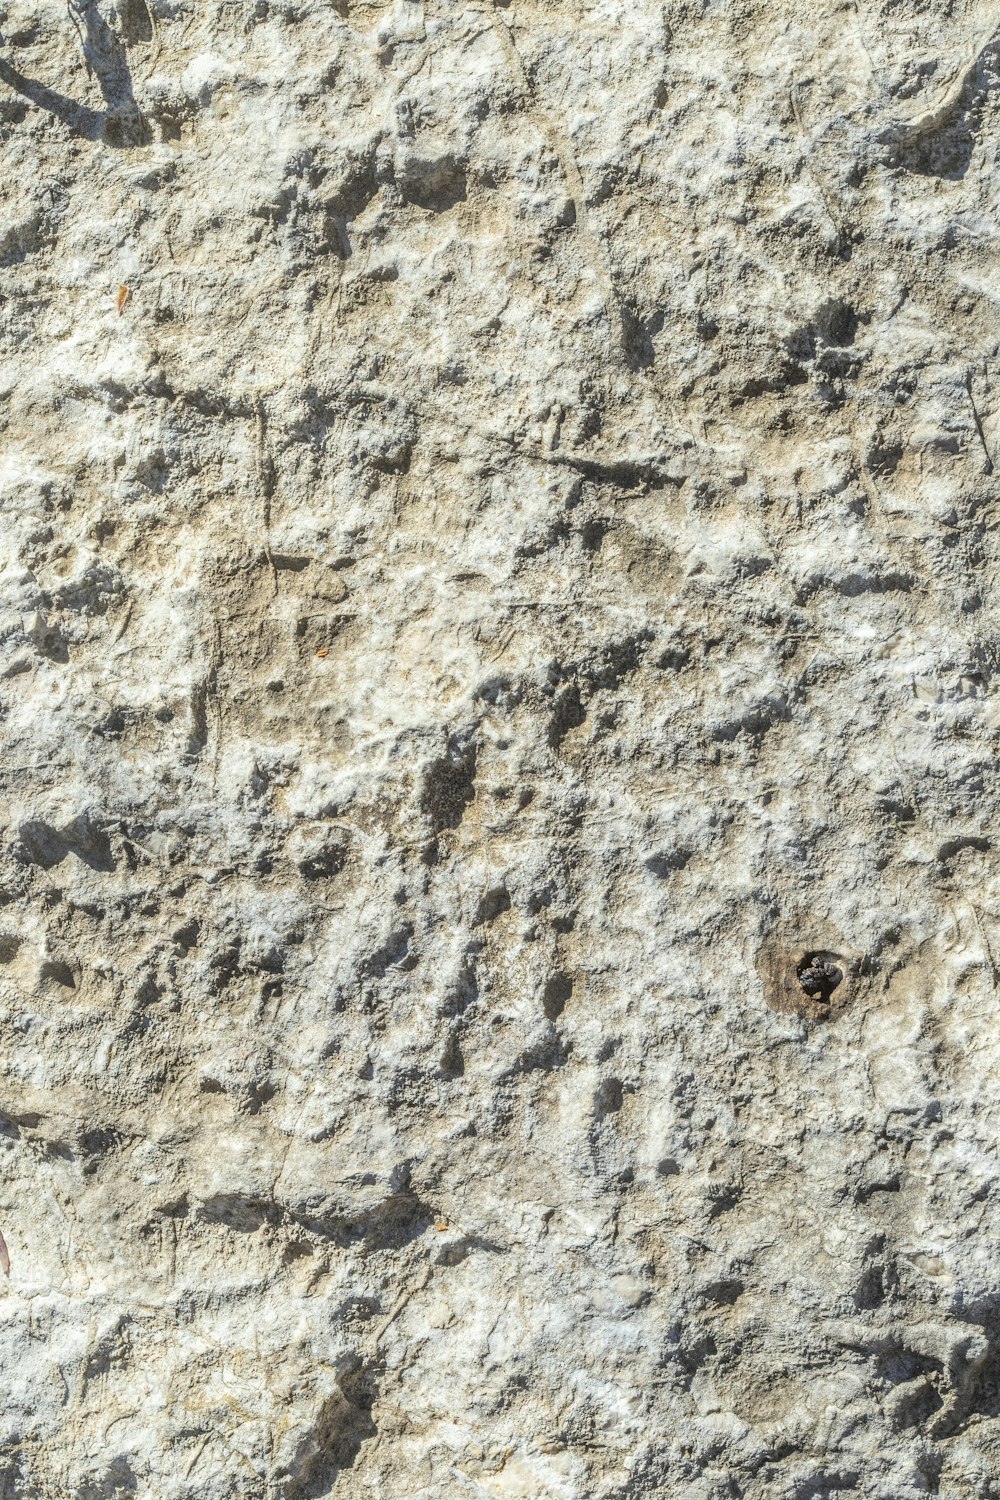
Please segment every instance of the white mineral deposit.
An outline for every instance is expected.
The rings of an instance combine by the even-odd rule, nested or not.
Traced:
[[[0,8],[0,1222],[1,1500],[1000,1500],[1000,2],[989,0],[11,0]]]

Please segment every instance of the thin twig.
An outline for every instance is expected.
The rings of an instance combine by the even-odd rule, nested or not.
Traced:
[[[987,935],[977,907],[972,902],[968,902],[980,935],[995,990],[998,986],[998,972]]]
[[[263,506],[264,553],[271,572],[273,592],[273,597],[278,595],[278,584],[277,571],[270,545],[271,513],[271,503],[274,486],[274,469],[267,446],[266,429],[266,419],[263,401],[258,399],[256,405],[256,463],[258,479],[261,487]]]
[[[985,473],[990,476],[994,470],[994,465],[987,442],[981,418],[974,398],[971,371],[967,371],[965,384],[973,414],[975,424],[986,458],[986,466]]]
[[[159,28],[154,7],[149,0],[142,0],[150,24],[152,39],[152,53],[147,63],[147,77],[151,74],[159,59],[161,48],[161,42]]]

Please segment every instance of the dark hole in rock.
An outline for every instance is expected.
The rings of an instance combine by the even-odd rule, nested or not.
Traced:
[[[458,1037],[453,1035],[447,1041],[441,1057],[440,1068],[442,1075],[447,1078],[458,1078],[463,1076],[465,1071],[465,1063]]]
[[[465,201],[468,195],[466,170],[463,164],[448,156],[436,160],[413,155],[403,166],[398,180],[405,201],[433,213],[442,213]]]
[[[48,979],[52,980],[63,988],[76,989],[76,984],[72,969],[68,964],[60,960],[50,959],[42,963],[40,971],[40,976],[43,980]]]
[[[497,887],[487,891],[481,899],[474,920],[476,925],[487,924],[491,923],[504,913],[510,910],[511,902],[509,894],[505,888]]]
[[[349,850],[346,837],[342,834],[332,836],[318,843],[301,856],[298,863],[299,872],[308,880],[318,880],[332,878],[341,872],[348,858]]]
[[[476,751],[474,746],[460,747],[456,744],[450,744],[447,755],[432,762],[426,772],[421,797],[421,806],[431,819],[435,834],[460,825],[468,805],[475,799]]]
[[[551,1034],[524,1049],[520,1058],[520,1067],[526,1073],[534,1071],[553,1071],[564,1066],[567,1060],[567,1050],[558,1036]]]
[[[739,1299],[745,1289],[743,1282],[735,1278],[720,1280],[712,1283],[704,1289],[703,1295],[706,1301],[722,1306],[733,1306]]]
[[[886,1299],[887,1291],[883,1267],[876,1262],[865,1267],[860,1277],[854,1295],[855,1306],[862,1310],[873,1310],[883,1305]]]
[[[607,1078],[601,1082],[596,1092],[594,1102],[596,1114],[601,1117],[616,1113],[622,1108],[624,1096],[624,1090],[622,1082],[615,1078]]]
[[[107,831],[86,812],[79,815],[63,829],[58,829],[39,819],[32,819],[20,824],[18,842],[15,848],[15,858],[24,863],[32,863],[48,871],[72,853],[94,871],[107,872],[115,870],[115,862]]]
[[[242,1104],[248,1114],[252,1116],[258,1115],[262,1109],[277,1093],[277,1087],[268,1080],[261,1081],[250,1081],[243,1092]]]
[[[285,1246],[282,1252],[282,1260],[285,1265],[290,1264],[297,1260],[311,1257],[314,1253],[311,1245],[304,1241],[294,1241]]]
[[[546,982],[543,994],[543,1009],[548,1021],[556,1021],[562,1013],[573,992],[573,982],[568,976],[562,973],[555,973],[549,977]]]
[[[121,1140],[120,1135],[112,1129],[106,1128],[92,1128],[83,1132],[80,1138],[81,1149],[88,1155],[103,1154],[114,1148]]]
[[[301,1479],[304,1483],[295,1491],[305,1497],[322,1496],[331,1492],[330,1486],[338,1474],[353,1468],[365,1443],[376,1436],[378,1428],[371,1414],[379,1393],[374,1378],[366,1367],[360,1366],[357,1370],[339,1375],[339,1391],[323,1405],[314,1435],[316,1451]]]
[[[809,998],[823,1004],[829,1003],[834,992],[843,980],[843,973],[831,959],[822,954],[809,954],[798,964],[797,975],[802,989]]]
[[[591,519],[586,522],[581,529],[581,541],[585,550],[589,552],[596,552],[600,551],[607,529],[607,525],[603,520]]]
[[[11,934],[0,934],[0,963],[5,964],[12,962],[20,949],[22,940],[18,936]]]
[[[899,153],[899,162],[906,172],[916,175],[958,182],[965,177],[970,167],[976,143],[976,136],[970,122],[969,111],[959,109],[951,120],[911,141],[903,144]]]
[[[817,309],[814,320],[817,330],[827,343],[841,347],[847,347],[854,343],[859,320],[856,311],[847,303],[836,297],[825,302]]]
[[[583,724],[586,718],[586,710],[583,704],[578,686],[574,682],[564,686],[556,696],[548,731],[548,743],[553,748],[558,748],[569,732]]]
[[[117,149],[125,149],[149,145],[152,137],[149,125],[137,107],[125,105],[125,107],[108,111],[104,123],[104,139],[107,144]]]
[[[182,951],[188,952],[196,945],[200,930],[200,924],[196,919],[192,919],[176,929],[172,935],[172,939]]]

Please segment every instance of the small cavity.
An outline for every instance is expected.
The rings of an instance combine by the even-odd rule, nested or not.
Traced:
[[[555,1021],[561,1016],[573,993],[573,980],[561,971],[550,976],[546,982],[543,994],[543,1009],[548,1021]]]
[[[63,988],[76,989],[76,981],[72,970],[68,964],[59,960],[51,959],[46,961],[41,965],[40,974],[41,980],[51,980]]]
[[[616,1113],[621,1110],[624,1099],[624,1087],[621,1080],[614,1078],[606,1078],[600,1083],[595,1093],[594,1102],[595,1113],[599,1118]]]
[[[842,982],[844,977],[842,971],[829,956],[822,954],[808,954],[799,964],[796,971],[799,983],[805,995],[812,1001],[823,1004],[829,1004],[834,992]]]

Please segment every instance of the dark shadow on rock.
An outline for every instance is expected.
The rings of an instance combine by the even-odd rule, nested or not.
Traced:
[[[87,814],[81,814],[63,829],[58,829],[41,820],[28,820],[20,825],[15,852],[20,861],[47,870],[61,863],[69,854],[73,854],[91,869],[101,872],[112,872],[116,867],[107,833],[92,822]]]
[[[349,260],[354,252],[350,234],[352,221],[359,216],[379,191],[379,179],[374,152],[359,159],[325,207],[325,236],[327,244],[339,260]]]
[[[959,182],[966,176],[976,147],[983,133],[983,115],[987,98],[996,89],[1000,48],[995,41],[985,48],[967,77],[961,93],[950,112],[930,127],[914,135],[903,129],[897,139],[898,165],[912,174]]]
[[[83,48],[88,68],[96,77],[107,106],[103,138],[113,147],[125,148],[149,144],[151,134],[134,97],[133,83],[125,49],[101,15],[96,0],[71,0],[71,7],[83,28]]]
[[[70,14],[79,32],[88,69],[97,80],[107,107],[103,113],[81,104],[35,80],[26,77],[4,59],[0,59],[0,79],[23,97],[61,121],[75,134],[91,141],[102,140],[114,148],[126,149],[149,144],[153,135],[135,99],[132,77],[124,47],[100,14],[96,0],[70,0]]]
[[[139,1483],[126,1455],[118,1455],[109,1462],[103,1478],[87,1482],[76,1492],[80,1500],[125,1500],[126,1496],[136,1495]]]
[[[288,1491],[289,1500],[319,1500],[336,1492],[340,1475],[354,1467],[366,1442],[377,1436],[377,1427],[371,1412],[378,1395],[378,1386],[372,1369],[357,1361],[354,1367],[338,1375],[338,1391],[324,1403],[313,1433],[315,1448],[313,1457],[296,1477],[298,1482]]]
[[[650,369],[655,363],[656,353],[653,340],[662,330],[665,321],[662,312],[644,320],[626,305],[622,305],[620,311],[624,354],[628,368],[634,371]]]
[[[4,59],[0,58],[0,79],[19,94],[64,123],[75,134],[92,141],[102,140],[104,131],[104,115],[65,96],[21,74]]]
[[[994,1291],[967,1304],[964,1315],[968,1320],[981,1328],[989,1342],[989,1350],[974,1380],[970,1384],[955,1414],[957,1419],[952,1430],[958,1430],[972,1419],[978,1418],[994,1422],[1000,1415],[1000,1292]]]
[[[445,212],[467,200],[467,177],[464,163],[450,155],[428,157],[414,153],[400,168],[396,182],[406,203],[436,214]]]
[[[969,126],[968,112],[960,109],[948,123],[913,140],[902,144],[899,155],[900,165],[911,174],[958,182],[964,178],[970,166],[976,138]]]
[[[145,0],[118,0],[117,9],[123,37],[128,44],[148,44],[155,40],[151,16]]]

